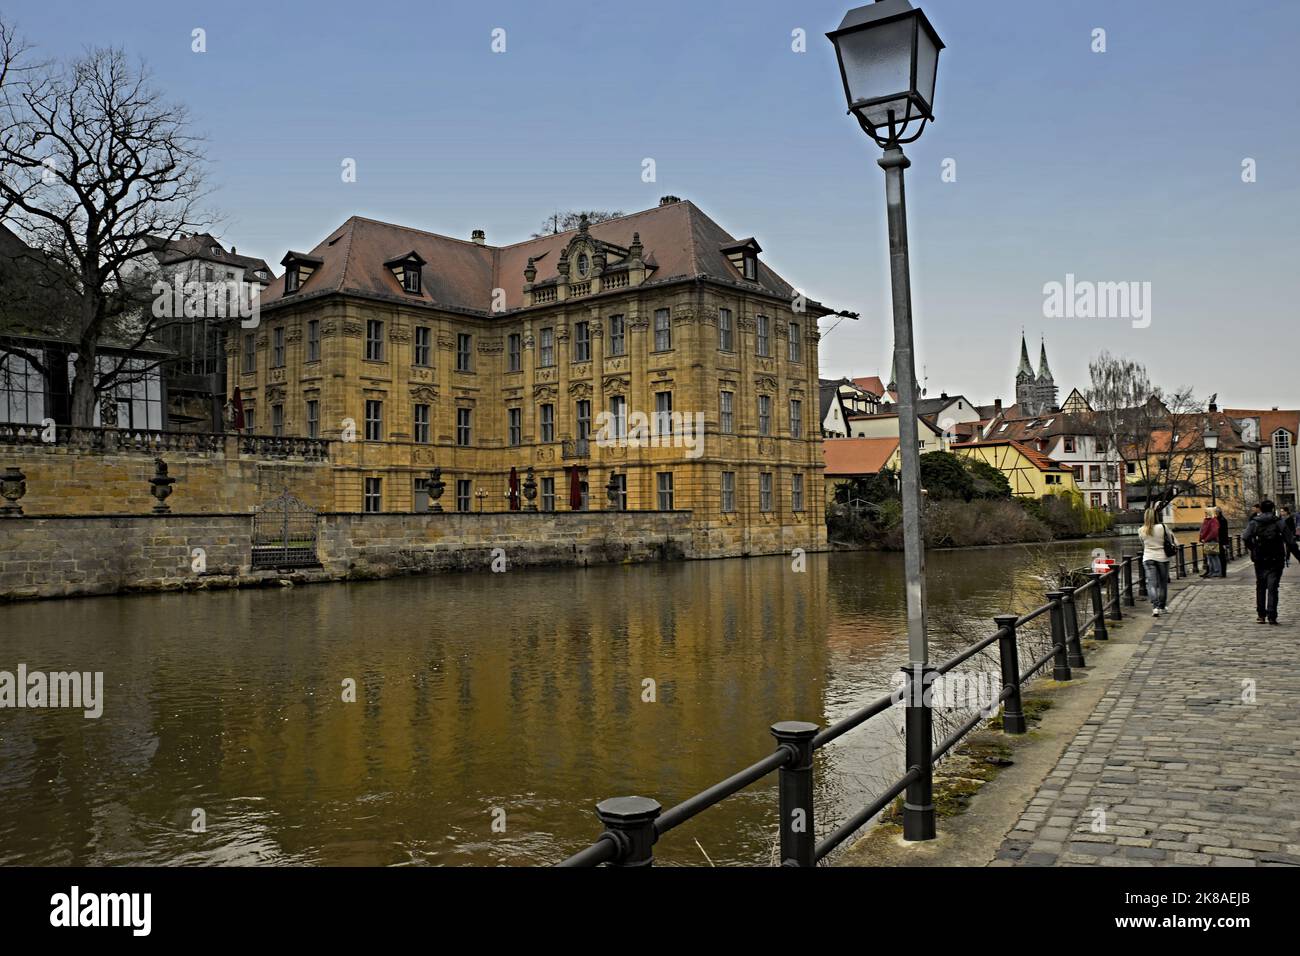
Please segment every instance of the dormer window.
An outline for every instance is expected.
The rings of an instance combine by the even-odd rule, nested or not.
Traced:
[[[403,291],[409,294],[418,295],[422,294],[422,286],[421,282],[422,268],[426,263],[424,259],[413,250],[404,255],[387,261],[384,265],[392,272]]]
[[[282,260],[280,264],[286,267],[284,279],[284,294],[289,295],[297,292],[319,266],[323,264],[323,260],[310,256],[289,251]]]
[[[762,249],[752,237],[738,242],[727,244],[721,247],[721,251],[727,256],[732,265],[744,280],[758,282],[757,258]]]

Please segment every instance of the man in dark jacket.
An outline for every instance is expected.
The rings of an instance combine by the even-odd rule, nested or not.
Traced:
[[[1294,534],[1283,520],[1275,514],[1272,500],[1260,501],[1258,513],[1251,519],[1242,538],[1250,550],[1256,573],[1257,623],[1277,624],[1279,583],[1288,555],[1295,555],[1300,561],[1300,551],[1297,547]]]
[[[1216,508],[1216,514],[1219,524],[1218,538],[1220,547],[1220,577],[1226,577],[1226,567],[1228,563],[1231,541],[1231,537],[1228,522],[1221,508]]]

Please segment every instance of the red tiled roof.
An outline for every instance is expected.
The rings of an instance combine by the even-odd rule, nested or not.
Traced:
[[[823,453],[827,475],[870,475],[879,473],[899,447],[899,439],[887,438],[836,438],[823,440]]]
[[[1272,435],[1279,429],[1284,429],[1290,433],[1293,445],[1300,440],[1300,410],[1258,409],[1230,409],[1224,408],[1223,413],[1233,418],[1258,418],[1260,422],[1259,442],[1270,443]]]
[[[261,297],[262,308],[340,291],[487,314],[492,310],[494,289],[503,289],[506,310],[523,308],[524,271],[530,256],[537,271],[535,286],[554,282],[558,277],[557,262],[577,231],[573,230],[504,246],[483,245],[404,226],[352,216],[309,253],[323,262],[303,283],[299,292],[284,297],[282,283],[274,283]],[[680,201],[589,225],[589,237],[608,248],[625,250],[632,245],[634,232],[639,234],[648,271],[646,283],[697,277],[710,278],[787,299],[795,289],[760,260],[757,283],[745,282],[722,250],[736,240],[690,201]],[[405,293],[385,262],[413,251],[426,261],[420,295]]]

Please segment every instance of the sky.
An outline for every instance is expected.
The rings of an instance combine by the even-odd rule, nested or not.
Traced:
[[[758,0],[634,3],[509,2],[384,4],[334,0],[202,5],[4,0],[4,13],[44,56],[63,58],[92,46],[121,46],[144,61],[167,96],[184,104],[208,145],[216,234],[241,252],[277,264],[287,249],[306,251],[354,213],[464,238],[481,227],[494,245],[526,239],[556,209],[647,209],[668,193],[693,201],[734,235],[757,237],[766,262],[809,296],[862,319],[822,321],[822,376],[887,374],[892,341],[883,178],[876,148],[847,114],[833,49],[823,34],[837,26],[849,4]],[[1102,348],[1143,362],[1157,385],[1217,395],[1225,407],[1300,407],[1300,182],[1300,4],[1293,0],[1224,3],[1205,0],[930,0],[920,4],[943,40],[933,125],[908,148],[907,192],[918,368],[930,395],[962,393],[978,403],[1011,399],[1022,329],[1035,361],[1043,338],[1061,396],[1088,385],[1088,363]],[[1047,308],[1046,288],[1074,283],[1136,283],[1129,313],[1116,317]],[[356,160],[356,182],[342,181],[345,159]],[[642,181],[645,159],[654,159],[655,182]],[[205,52],[193,51],[195,29],[204,30]],[[495,30],[504,30],[504,52],[493,51]]]

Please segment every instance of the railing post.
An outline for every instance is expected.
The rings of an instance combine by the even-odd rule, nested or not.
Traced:
[[[1076,592],[1080,589],[1072,587],[1063,587],[1061,590],[1068,659],[1069,667],[1081,667],[1085,666],[1079,634],[1078,611],[1075,599]]]
[[[1094,635],[1096,640],[1108,640],[1108,632],[1106,622],[1105,601],[1103,591],[1102,575],[1097,572],[1091,572],[1092,602],[1092,609],[1095,620],[1094,627]],[[1084,666],[1081,661],[1077,666]]]
[[[1126,602],[1129,607],[1135,606],[1134,585],[1132,566],[1134,558],[1130,555],[1123,560],[1123,588]]]
[[[1177,547],[1177,575],[1179,579],[1186,577],[1186,564],[1185,553],[1186,545],[1180,543]]]
[[[917,768],[918,776],[906,789],[904,796],[903,822],[904,840],[919,841],[934,839],[936,835],[935,810],[933,803],[933,756],[931,686],[936,670],[932,665],[910,665],[902,669],[907,679],[907,694],[905,712],[905,745],[907,769]]]
[[[790,761],[779,770],[779,817],[781,866],[811,867],[815,865],[814,796],[813,775],[813,739],[820,728],[816,724],[799,721],[783,721],[772,725],[771,732],[781,746],[791,752]]]
[[[1200,568],[1199,567],[1199,542],[1194,542],[1191,544],[1192,562],[1192,569],[1194,573],[1199,573]]]
[[[1140,555],[1138,559],[1139,577],[1139,596],[1143,598],[1148,598],[1148,591],[1145,566],[1145,562]]]
[[[607,831],[612,834],[620,851],[618,857],[610,865],[619,867],[640,867],[653,865],[653,845],[657,837],[654,824],[662,809],[660,802],[649,798],[634,796],[608,798],[597,805],[596,812]]]
[[[1012,614],[994,616],[995,624],[1002,633],[999,639],[999,651],[1003,691],[1011,690],[1003,704],[1003,731],[1008,734],[1022,734],[1026,732],[1026,723],[1022,707],[1018,660],[1017,623],[1018,617]]]
[[[1107,574],[1106,579],[1110,596],[1110,608],[1111,620],[1118,621],[1123,619],[1121,593],[1121,584],[1120,579],[1121,569],[1118,565],[1113,565]]]
[[[1052,643],[1055,651],[1053,674],[1053,679],[1059,682],[1072,680],[1066,645],[1067,639],[1065,625],[1063,591],[1051,591],[1046,596],[1051,603],[1050,622]]]

